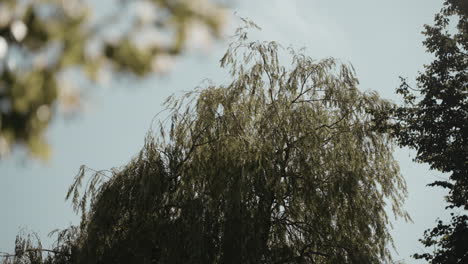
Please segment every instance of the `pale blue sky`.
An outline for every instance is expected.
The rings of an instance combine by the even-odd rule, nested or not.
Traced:
[[[74,215],[68,203],[64,202],[65,193],[80,165],[84,164],[95,169],[107,169],[124,165],[140,150],[153,116],[161,110],[161,102],[172,93],[191,89],[200,84],[203,79],[208,78],[218,82],[226,82],[226,75],[219,67],[219,60],[227,46],[226,42],[220,42],[208,53],[189,54],[177,61],[175,70],[164,78],[150,78],[141,81],[113,79],[106,90],[99,86],[91,96],[93,107],[72,120],[56,119],[48,131],[47,136],[54,150],[52,158],[47,164],[34,161],[24,162],[18,150],[10,159],[0,161],[0,251],[12,252],[16,233],[22,226],[34,231],[45,239],[47,233],[56,228],[65,228],[71,223],[77,223],[78,217]],[[423,64],[430,62],[431,56],[424,51],[421,32],[425,23],[431,23],[434,14],[442,5],[442,0],[396,0],[392,1],[366,0],[345,1],[339,0],[240,0],[235,8],[239,15],[250,18],[264,29],[260,32],[253,34],[254,38],[277,41],[285,46],[306,47],[306,53],[315,58],[320,58],[332,56],[354,65],[363,90],[376,90],[385,98],[399,101],[394,92],[398,84],[398,75],[408,77],[411,84]],[[423,249],[418,241],[424,230],[432,226],[436,218],[444,214],[443,191],[424,186],[438,177],[443,177],[440,173],[428,170],[428,166],[412,162],[413,152],[399,148],[395,154],[408,185],[409,195],[405,205],[415,223],[394,222],[393,234],[399,255],[394,254],[396,260],[404,259],[408,263],[419,263],[408,256]]]

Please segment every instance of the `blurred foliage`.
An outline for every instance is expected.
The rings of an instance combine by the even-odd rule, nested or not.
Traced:
[[[239,41],[233,43],[221,61],[221,65],[228,68],[232,76],[231,82],[225,85],[210,84],[178,97],[167,99],[167,110],[159,124],[158,132],[150,131],[143,149],[126,167],[109,171],[94,171],[82,166],[66,197],[71,199],[75,210],[82,213],[80,226],[62,232],[72,238],[57,244],[41,259],[22,254],[27,251],[20,242],[18,253],[5,257],[4,263],[251,263],[299,263],[334,264],[391,263],[389,248],[391,239],[388,229],[389,220],[385,208],[389,202],[396,216],[408,217],[400,207],[406,191],[404,182],[392,154],[392,145],[388,134],[374,131],[370,111],[386,107],[389,103],[379,98],[377,94],[360,92],[352,68],[331,58],[316,61],[290,49],[291,66],[283,66],[278,59],[278,52],[287,52],[275,42],[248,42],[244,30],[238,30]]]
[[[417,78],[417,88],[410,87],[404,78],[397,92],[404,98],[404,104],[381,112],[376,116],[383,128],[392,130],[400,145],[412,148],[417,151],[416,161],[428,163],[432,169],[450,174],[449,179],[436,181],[428,185],[441,187],[450,191],[446,198],[448,205],[446,209],[457,209],[451,216],[450,224],[439,220],[433,229],[425,231],[424,238],[419,241],[432,252],[413,255],[417,259],[422,259],[434,264],[445,264],[468,263],[468,83],[468,0],[446,0],[440,12],[435,15],[435,23],[431,25],[426,25],[423,33],[426,37],[424,44],[428,52],[434,54],[434,59]]]
[[[33,156],[46,159],[49,155],[49,149],[44,137],[44,133],[53,117],[60,111],[68,112],[77,110],[80,106],[80,87],[76,87],[76,81],[66,75],[67,71],[79,72],[85,78],[91,81],[98,81],[105,78],[105,71],[130,73],[139,76],[144,76],[153,72],[166,72],[169,60],[197,43],[192,43],[191,34],[201,34],[206,38],[219,37],[224,23],[224,10],[220,4],[206,0],[114,0],[108,1],[62,0],[1,0],[0,5],[0,159],[7,154],[15,144],[25,144]],[[99,4],[103,5],[100,11]]]

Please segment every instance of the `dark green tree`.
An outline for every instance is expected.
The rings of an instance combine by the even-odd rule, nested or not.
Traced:
[[[164,71],[168,60],[186,50],[190,43],[190,36],[194,31],[205,32],[208,38],[220,36],[225,11],[217,1],[199,0],[114,0],[107,3],[108,9],[98,11],[97,6],[102,1],[72,0],[41,0],[29,1],[1,0],[0,5],[0,158],[6,155],[13,145],[24,144],[34,157],[47,158],[49,149],[44,138],[44,132],[52,119],[60,109],[66,111],[79,109],[83,87],[73,87],[66,74],[71,72],[78,73],[74,78],[76,83],[77,76],[91,82],[99,80],[103,69],[107,69],[116,73],[127,72],[141,77],[156,71]],[[81,86],[92,86],[82,80]]]
[[[447,180],[437,181],[429,185],[446,188],[449,192],[446,198],[448,204],[447,209],[459,209],[451,213],[452,217],[449,225],[440,220],[435,228],[425,231],[424,238],[420,240],[426,247],[435,248],[433,252],[413,255],[418,259],[423,259],[435,264],[468,263],[468,218],[467,214],[468,206],[468,0],[446,0],[442,9],[435,17],[435,25],[426,25],[423,33],[426,37],[424,44],[428,51],[436,57],[417,78],[417,89],[413,89],[403,80],[401,85],[397,92],[404,97],[404,105],[397,107],[377,116],[380,121],[390,118],[395,120],[383,126],[392,129],[401,146],[407,146],[417,151],[416,161],[427,163],[434,169],[450,175]]]
[[[352,69],[331,58],[317,61],[291,50],[291,66],[282,66],[277,53],[286,51],[274,42],[247,42],[245,31],[239,30],[239,40],[230,46],[220,64],[230,70],[232,81],[223,85],[209,84],[177,98],[168,98],[165,121],[160,121],[158,132],[151,131],[141,152],[125,167],[108,172],[99,171],[86,178],[88,168],[82,167],[67,195],[72,201],[75,209],[82,214],[81,224],[77,228],[64,231],[68,236],[43,258],[37,263],[300,263],[388,263],[392,261],[388,249],[391,239],[388,229],[389,220],[384,207],[390,202],[396,216],[408,217],[400,207],[405,194],[405,183],[392,156],[392,142],[388,134],[374,131],[371,111],[388,107],[388,102],[382,100],[374,93],[361,93]],[[24,252],[29,252],[23,240],[19,239],[18,254],[9,257],[6,263],[32,263]]]

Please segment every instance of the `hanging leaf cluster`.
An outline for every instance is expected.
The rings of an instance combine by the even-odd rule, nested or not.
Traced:
[[[77,252],[70,259],[70,263],[389,263],[391,240],[386,203],[390,203],[396,216],[408,217],[400,207],[407,190],[392,154],[392,144],[387,134],[374,131],[370,111],[388,105],[374,93],[363,93],[357,89],[358,82],[351,67],[330,58],[316,61],[291,49],[285,49],[275,42],[248,42],[245,32],[241,30],[221,61],[221,65],[231,72],[232,81],[222,85],[209,84],[181,96],[168,98],[166,116],[159,124],[159,131],[150,131],[142,151],[125,167],[109,172],[96,172],[86,181],[87,169],[82,167],[68,193],[77,211],[82,213],[80,232],[74,243]],[[284,53],[290,54],[290,66],[284,66],[279,58]]]

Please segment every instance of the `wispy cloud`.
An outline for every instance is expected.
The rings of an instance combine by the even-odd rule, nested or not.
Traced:
[[[315,1],[307,0],[298,0],[294,1],[286,0],[259,0],[255,1],[241,0],[236,10],[240,16],[249,18],[262,27],[262,31],[255,35],[255,37],[264,40],[273,40],[278,41],[285,45],[292,45],[295,47],[306,47],[308,53],[314,56],[324,57],[329,56],[338,56],[345,54],[347,38],[345,32],[324,12],[319,12],[319,7]]]

